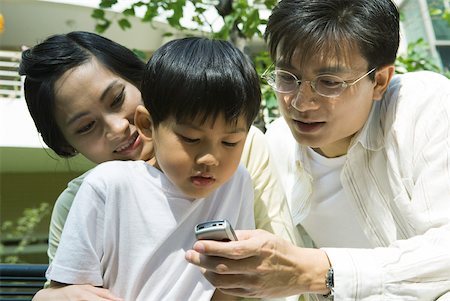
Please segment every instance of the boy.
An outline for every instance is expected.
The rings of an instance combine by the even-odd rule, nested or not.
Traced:
[[[99,165],[86,178],[77,194],[69,214],[58,250],[46,275],[53,283],[76,284],[87,283],[108,288],[113,293],[127,300],[209,300],[215,290],[203,277],[199,270],[185,261],[183,253],[195,243],[193,231],[195,224],[212,219],[228,219],[237,229],[254,228],[252,184],[248,173],[238,165],[249,128],[258,111],[260,103],[259,79],[249,60],[228,42],[201,38],[187,38],[170,42],[161,47],[148,62],[141,89],[145,106],[139,106],[135,115],[135,123],[144,142],[153,142],[155,158],[148,161],[114,161]]]

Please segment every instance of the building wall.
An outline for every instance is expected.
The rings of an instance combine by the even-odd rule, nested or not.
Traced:
[[[424,21],[422,17],[419,2],[415,0],[410,1],[405,1],[401,9],[401,19],[404,31],[405,36],[409,43],[417,41],[419,38],[423,38],[427,43],[431,43],[430,42],[425,29]]]

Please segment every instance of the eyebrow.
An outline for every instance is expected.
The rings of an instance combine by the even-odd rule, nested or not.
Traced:
[[[116,80],[112,81],[105,89],[102,93],[100,97],[100,101],[103,101],[106,96],[114,86],[116,86],[118,82],[117,78]]]
[[[114,87],[118,84],[118,80],[113,80],[104,90],[99,98],[101,102],[102,102]],[[68,127],[78,119],[88,114],[85,112],[81,112],[77,114],[68,119],[66,123]]]
[[[344,73],[349,72],[353,70],[348,67],[342,66],[325,66],[314,70],[315,73]],[[291,65],[291,64],[283,62],[278,62],[274,65],[278,68],[282,68],[280,69],[286,68],[286,69],[298,71],[298,70]]]
[[[88,114],[85,112],[81,112],[73,116],[66,122],[67,126],[69,126],[77,120],[82,117]]]

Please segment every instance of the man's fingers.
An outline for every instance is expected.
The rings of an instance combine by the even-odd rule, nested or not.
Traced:
[[[115,301],[123,301],[123,299],[117,297],[111,293],[108,289],[100,288],[95,287],[95,292],[94,292],[97,296],[103,298],[100,300]]]
[[[185,256],[186,260],[191,263],[218,274],[247,274],[251,270],[252,270],[256,260],[259,259],[256,257],[251,257],[237,261],[235,260],[222,257],[213,256],[209,256],[201,254],[193,250],[188,250]]]
[[[259,241],[255,239],[252,239],[257,231],[253,230],[241,230],[235,232],[239,240],[238,241],[222,242],[210,240],[199,240],[194,244],[193,249],[199,253],[211,256],[217,256],[236,260],[258,255],[259,245]]]
[[[204,275],[206,279],[217,288],[221,289],[231,289],[242,288],[245,282],[245,289],[250,289],[254,287],[254,283],[256,279],[250,274],[220,274],[210,271],[205,271]]]
[[[206,272],[204,275],[208,280],[212,284],[219,289],[224,293],[228,295],[251,298],[256,297],[262,297],[257,294],[259,286],[258,278],[251,274],[247,275],[237,274],[226,275],[222,275],[216,274],[212,272]]]

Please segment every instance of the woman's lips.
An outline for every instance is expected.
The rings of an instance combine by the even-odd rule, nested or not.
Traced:
[[[131,137],[127,144],[120,147],[115,150],[116,153],[126,153],[132,151],[137,148],[141,141],[139,134],[136,131],[136,134]]]

